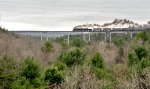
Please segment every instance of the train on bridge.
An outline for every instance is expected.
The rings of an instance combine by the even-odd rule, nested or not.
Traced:
[[[82,32],[93,32],[91,31],[96,32],[100,32],[113,31],[139,31],[140,29],[140,31],[144,29],[142,28],[73,28],[73,31],[76,31],[79,32],[77,31]]]

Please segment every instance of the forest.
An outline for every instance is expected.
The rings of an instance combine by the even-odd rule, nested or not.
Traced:
[[[132,39],[128,35],[113,35],[112,42],[102,40],[102,34],[94,34],[90,36],[93,41],[89,42],[84,41],[80,36],[72,36],[70,41],[70,45],[68,45],[66,40],[64,40],[62,36],[55,39],[49,39],[49,41],[45,41],[41,42],[42,41],[32,38],[28,38],[26,39],[22,37],[12,33],[8,31],[3,28],[0,28],[0,89],[150,89],[150,35],[149,31],[144,31],[135,35]]]

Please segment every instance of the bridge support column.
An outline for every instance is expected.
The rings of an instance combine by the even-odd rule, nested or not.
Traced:
[[[132,40],[133,37],[133,33],[131,31],[130,36]]]
[[[48,35],[46,39],[48,42],[49,38]]]
[[[105,41],[107,41],[107,35],[105,31]]]
[[[68,33],[68,46],[70,43],[70,37]]]
[[[20,31],[19,35],[22,36],[22,33]]]
[[[25,35],[25,40],[27,38],[27,34],[25,32],[24,37]]]
[[[41,32],[41,41],[43,41],[43,37]]]
[[[107,42],[111,42],[111,34],[113,34],[109,31],[104,32],[106,33],[105,39]]]
[[[85,34],[83,32],[83,39],[85,42]]]
[[[91,41],[90,32],[89,33],[89,43]]]
[[[112,38],[111,35],[112,33],[110,31],[109,38],[110,36],[109,40],[111,43]]]

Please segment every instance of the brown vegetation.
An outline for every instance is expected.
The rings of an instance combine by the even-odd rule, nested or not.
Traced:
[[[0,57],[1,57],[6,54],[12,56],[16,60],[19,62],[23,60],[20,59],[26,58],[29,56],[39,60],[39,62],[42,67],[42,72],[50,66],[50,69],[47,70],[47,80],[50,79],[47,86],[41,81],[41,83],[44,87],[40,89],[45,89],[45,86],[50,88],[57,89],[109,89],[149,89],[150,87],[149,81],[150,79],[150,75],[149,66],[150,64],[146,64],[145,62],[149,62],[150,54],[149,50],[150,48],[149,43],[149,39],[145,39],[142,34],[138,36],[140,36],[139,38],[135,38],[126,42],[122,45],[121,46],[117,46],[112,43],[100,42],[93,42],[89,44],[87,44],[82,47],[77,47],[79,48],[68,46],[64,50],[61,46],[59,42],[54,42],[52,43],[53,47],[53,51],[52,49],[51,52],[43,52],[41,48],[43,45],[45,43],[37,40],[34,40],[34,38],[25,38],[15,35],[11,33],[5,33],[1,32],[0,35]],[[133,51],[134,52],[136,48],[137,48],[140,53],[141,51],[146,53],[147,54],[141,57],[136,59],[138,60],[142,60],[143,61],[138,61],[136,65],[130,64],[132,65],[131,67],[128,63],[129,59],[129,53]],[[61,80],[59,81],[56,79],[56,81],[51,81],[54,79],[48,76],[56,76],[54,78],[57,78]],[[97,63],[96,66],[92,65],[91,62],[92,59]],[[64,53],[68,53],[69,54],[64,54],[64,57],[60,57],[60,54]],[[121,54],[124,54],[120,56],[119,51],[120,53],[120,48],[122,48]],[[123,62],[116,62],[116,57],[118,58],[117,61],[120,60]],[[134,59],[138,54],[134,53],[137,55],[132,55]],[[33,65],[35,63],[30,60]],[[71,63],[68,67],[67,63]],[[84,57],[84,53],[86,54],[85,59]],[[59,57],[62,58],[63,59],[59,60]],[[78,49],[76,50],[74,52],[74,49]],[[97,55],[93,57],[96,53]],[[139,47],[142,46],[141,48]],[[93,59],[95,58],[96,60]],[[84,63],[79,63],[82,62]]]
[[[42,52],[41,47],[43,44],[43,42],[37,40],[31,39],[33,38],[28,38],[26,39],[22,37],[19,37],[13,34],[9,33],[0,33],[0,56],[2,56],[6,54],[7,53],[9,55],[13,56],[15,59],[20,60],[22,58],[29,57],[27,56],[33,57],[39,60],[42,64],[42,65],[46,65],[45,66],[49,63],[56,60],[53,59],[56,59],[60,54],[61,50],[61,46],[59,44],[55,43],[53,43],[54,47],[55,50],[48,55],[47,59],[45,59],[45,54]]]

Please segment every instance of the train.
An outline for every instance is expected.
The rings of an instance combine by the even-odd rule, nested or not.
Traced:
[[[140,30],[137,28],[74,28],[73,31],[87,32],[91,32],[91,31],[95,32],[104,31],[129,31]]]
[[[73,31],[80,32],[80,31],[83,32],[89,32],[93,31],[93,29],[87,28],[75,28],[77,27],[73,28]]]

